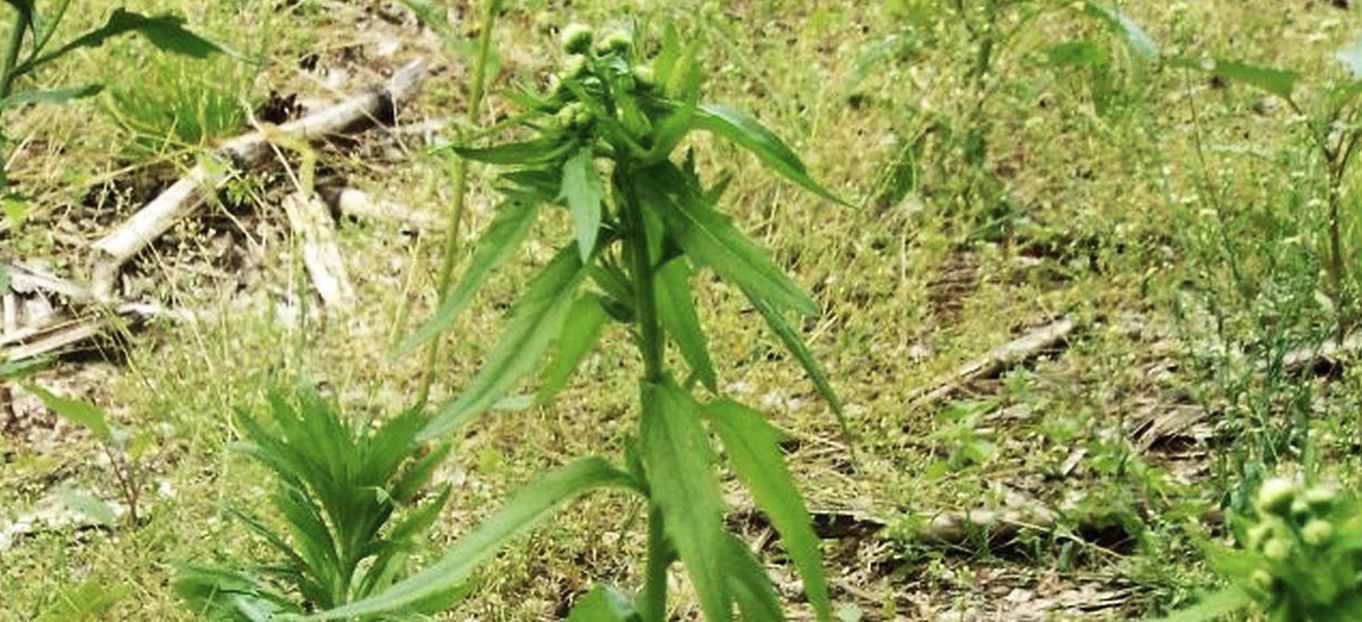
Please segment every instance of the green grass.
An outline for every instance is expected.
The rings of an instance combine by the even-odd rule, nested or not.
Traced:
[[[1229,342],[1252,346],[1277,333],[1277,316],[1252,301],[1313,299],[1313,268],[1265,262],[1288,253],[1284,238],[1317,249],[1317,233],[1288,231],[1312,216],[1283,195],[1311,165],[1283,107],[1244,87],[1218,88],[1204,76],[1166,70],[1149,75],[1144,109],[1098,117],[1082,79],[1058,76],[1041,61],[1051,43],[1096,33],[1091,24],[1047,17],[1026,30],[997,61],[1003,85],[984,107],[991,126],[989,168],[1001,179],[1015,209],[1013,237],[1005,242],[976,233],[988,206],[956,201],[955,179],[938,174],[916,198],[877,208],[838,208],[757,173],[758,161],[709,139],[694,141],[704,174],[728,162],[736,177],[727,195],[739,226],[769,247],[826,310],[804,333],[846,402],[859,460],[851,464],[835,420],[733,289],[707,283],[698,303],[725,391],[762,409],[795,439],[788,460],[813,509],[869,515],[891,524],[877,535],[824,543],[835,600],[875,619],[937,619],[968,611],[987,617],[1019,607],[982,583],[1034,591],[1038,600],[1085,586],[1129,590],[1111,620],[1166,610],[1214,583],[1190,537],[1189,521],[1238,485],[1231,444],[1141,453],[1125,441],[1139,415],[1184,401],[1209,406],[1209,422],[1252,442],[1274,434],[1261,428],[1303,412],[1287,400],[1303,381],[1283,377],[1280,388],[1229,383],[1211,352],[1207,318],[1223,312]],[[26,620],[87,578],[124,591],[109,619],[191,619],[168,587],[176,563],[262,553],[219,510],[229,502],[251,505],[269,494],[263,470],[229,451],[232,407],[261,408],[270,383],[321,382],[350,413],[395,413],[415,399],[422,357],[391,357],[400,305],[411,304],[405,337],[432,309],[440,238],[414,241],[386,223],[345,224],[341,242],[362,302],[346,316],[310,320],[301,336],[295,296],[301,273],[268,184],[257,184],[249,208],[184,226],[179,244],[160,246],[134,268],[168,284],[152,291],[200,313],[196,324],[163,323],[135,333],[124,363],[64,386],[85,364],[63,362],[37,379],[102,404],[123,427],[155,430],[161,445],[149,459],[148,523],[135,530],[39,533],[0,553],[0,619]],[[752,2],[707,4],[689,13],[649,7],[636,16],[707,39],[703,62],[713,98],[753,111],[800,152],[816,177],[844,196],[867,199],[913,121],[910,105],[954,121],[968,114],[961,58],[968,42],[949,36],[911,61],[879,65],[853,105],[843,88],[868,45],[897,28],[883,3]],[[259,102],[272,90],[325,100],[338,94],[319,74],[298,69],[308,53],[349,73],[338,90],[355,90],[417,54],[445,54],[444,66],[403,120],[460,116],[465,62],[432,36],[371,16],[362,3],[304,2],[276,14],[276,2],[191,3],[163,0],[131,8],[180,10],[207,34],[272,59],[259,73],[233,71],[231,101]],[[541,471],[590,453],[617,455],[631,426],[637,362],[622,331],[614,330],[554,405],[519,413],[493,413],[466,429],[437,481],[455,485],[426,561]],[[108,100],[35,110],[10,131],[23,146],[10,171],[36,207],[25,228],[0,230],[0,259],[43,258],[60,274],[82,275],[87,243],[138,206],[114,202],[92,209],[84,198],[98,184],[193,162],[173,149],[156,156],[134,155],[143,133],[127,131],[108,113]],[[593,584],[641,585],[646,507],[618,495],[583,499],[503,555],[482,574],[482,587],[447,619],[548,620]],[[1331,50],[1356,38],[1355,13],[1317,3],[1130,3],[1125,9],[1166,48],[1323,72]],[[1000,504],[1019,497],[1054,505],[1114,509],[1145,524],[1141,543],[1104,550],[1042,535],[1014,548],[932,546],[911,539],[914,516]],[[41,425],[0,433],[0,524],[29,512],[61,485],[114,498],[94,441],[68,428]],[[997,400],[1002,416],[961,428],[940,410],[907,404],[909,394],[1030,327],[1065,314],[1083,324],[1063,352],[1035,363],[1025,379],[970,386],[958,400]],[[616,2],[512,3],[495,38],[502,60],[487,118],[508,108],[499,97],[516,77],[545,78],[555,65],[553,28],[572,22],[610,23]],[[1355,486],[1362,376],[1351,366],[1331,380],[1310,380],[1310,456],[1288,451],[1277,459],[1289,469],[1313,468]],[[501,326],[501,313],[552,249],[531,244],[514,267],[492,281],[446,338],[432,396],[442,402],[471,379]],[[448,164],[414,144],[400,160],[321,155],[358,186],[435,213],[449,204]],[[237,237],[263,259],[247,287],[198,266],[231,267],[194,235],[237,228]],[[1241,266],[1271,297],[1234,292],[1218,249],[1224,232],[1207,201],[1203,169],[1221,195]],[[121,88],[147,87],[146,102],[175,101],[192,109],[205,90],[134,74]],[[475,165],[465,235],[471,237],[492,217],[488,170]],[[931,465],[974,437],[995,445],[989,457],[938,476]],[[405,44],[395,57],[350,62],[349,46],[370,51],[389,33]],[[79,53],[61,74],[100,75],[103,54]],[[148,47],[133,40],[109,43],[117,57],[138,58]],[[564,218],[544,224],[534,237],[571,235]],[[971,277],[955,289],[936,282],[963,265]],[[1290,335],[1316,330],[1319,311],[1312,309]],[[1068,476],[1056,475],[1077,449],[1084,452]],[[1176,301],[1196,305],[1183,320],[1174,315]],[[1208,154],[1204,166],[1194,150],[1198,132]],[[415,260],[431,275],[407,280]],[[1245,150],[1268,154],[1276,165],[1242,155]],[[72,6],[93,16],[101,2]]]

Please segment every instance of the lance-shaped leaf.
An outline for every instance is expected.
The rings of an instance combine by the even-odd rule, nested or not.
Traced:
[[[641,618],[628,598],[608,586],[597,585],[574,605],[568,617],[566,622],[639,622]]]
[[[1087,0],[1084,6],[1086,14],[1097,18],[1115,32],[1121,35],[1133,52],[1144,60],[1151,61],[1157,60],[1160,54],[1158,46],[1155,42],[1140,25],[1116,8],[1091,0]]]
[[[731,608],[725,582],[725,534],[722,520],[725,507],[712,467],[713,450],[698,417],[697,406],[689,395],[668,381],[662,384],[645,383],[642,388],[642,414],[641,431],[642,461],[647,474],[651,501],[660,511],[666,533],[673,544],[694,586],[707,620],[717,622],[731,619]]]
[[[704,406],[703,412],[720,438],[734,472],[752,493],[757,505],[766,515],[779,534],[782,544],[801,575],[805,591],[820,620],[832,620],[831,603],[825,580],[818,540],[812,528],[811,518],[793,478],[786,466],[779,447],[782,435],[756,411],[732,400],[721,399]]]
[[[460,313],[471,301],[478,288],[482,285],[494,270],[506,262],[520,247],[527,236],[538,212],[538,203],[515,198],[502,202],[495,217],[479,239],[468,265],[457,284],[441,304],[433,316],[400,346],[400,353],[408,353],[425,343],[449,327]]]
[[[838,203],[846,203],[819,184],[811,177],[797,154],[778,137],[754,118],[741,111],[720,104],[706,104],[698,107],[690,120],[693,126],[719,135],[750,151],[774,171],[820,196]]]
[[[0,363],[0,380],[11,379],[27,375],[47,364],[50,359],[38,358],[33,358],[16,361]]]
[[[597,342],[608,318],[606,311],[595,294],[587,294],[578,299],[569,311],[556,345],[557,352],[553,361],[543,374],[542,383],[534,398],[534,403],[543,404],[551,400],[568,382],[577,368]]]
[[[211,55],[220,53],[240,57],[235,53],[219,44],[194,33],[184,27],[185,21],[183,17],[171,14],[148,16],[118,8],[114,11],[103,26],[87,32],[57,49],[27,61],[16,68],[16,73],[21,74],[28,72],[39,66],[57,59],[75,49],[85,47],[99,47],[108,39],[129,33],[138,33],[159,49],[169,52],[197,58],[206,58]]]
[[[575,144],[558,138],[541,138],[515,143],[507,143],[485,148],[456,147],[454,151],[464,158],[497,165],[528,165],[556,161],[568,152]]]
[[[717,378],[690,290],[689,280],[692,272],[683,258],[676,258],[663,265],[655,274],[655,284],[659,319],[666,332],[671,335],[679,350],[695,377],[711,391],[717,391]]]
[[[1254,87],[1286,99],[1290,99],[1296,83],[1302,75],[1296,71],[1254,65],[1235,60],[1215,59],[1196,59],[1180,57],[1168,61],[1172,65],[1214,74],[1228,81],[1237,82]]]
[[[774,622],[783,622],[786,618],[781,607],[780,599],[762,565],[742,540],[731,534],[726,533],[725,560],[727,585],[732,596],[745,620],[758,620]],[[819,620],[831,620],[822,614],[819,609]]]
[[[37,396],[42,401],[44,405],[58,415],[89,430],[98,440],[108,443],[115,443],[115,437],[106,415],[103,410],[87,402],[59,397],[39,386],[30,384],[25,385],[25,389]]]
[[[769,327],[787,349],[796,359],[809,377],[818,392],[824,399],[837,417],[845,435],[849,438],[849,429],[845,420],[843,405],[821,365],[814,356],[802,337],[786,320],[779,310],[768,301],[750,291],[745,291],[749,300],[763,317]]]
[[[443,408],[421,434],[420,440],[428,440],[454,428],[486,410],[503,397],[531,370],[561,331],[580,284],[587,272],[573,244],[561,250],[529,285],[525,294],[512,309],[509,324],[489,355],[482,369],[456,400]]]
[[[645,204],[654,207],[662,219],[668,233],[694,261],[713,270],[726,280],[783,307],[811,316],[818,314],[818,307],[808,295],[769,259],[764,251],[740,232],[729,219],[703,203],[698,194],[688,185],[674,164],[666,162],[639,172],[632,181]]]
[[[565,162],[562,171],[561,189],[559,199],[566,201],[574,222],[581,256],[584,262],[594,251],[601,224],[604,193],[593,159],[593,150],[591,146],[585,146]]]
[[[477,568],[508,542],[541,522],[562,504],[591,490],[603,488],[638,488],[632,477],[599,458],[587,458],[548,473],[516,493],[506,505],[485,520],[473,531],[461,537],[432,565],[373,596],[327,611],[310,616],[308,620],[335,620],[403,610],[434,596],[447,593],[467,580]]]
[[[40,103],[55,104],[64,103],[71,100],[89,97],[99,93],[103,89],[100,84],[88,84],[72,87],[42,90],[27,90],[17,92],[0,100],[0,109],[31,103]]]

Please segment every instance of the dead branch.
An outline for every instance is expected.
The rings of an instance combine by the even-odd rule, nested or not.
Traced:
[[[318,193],[329,205],[342,214],[360,219],[395,221],[416,230],[440,230],[444,228],[444,224],[438,217],[389,200],[377,199],[360,190],[347,187],[318,187]]]
[[[328,208],[314,195],[304,195],[295,192],[284,199],[284,206],[291,228],[299,239],[303,262],[319,294],[326,305],[331,308],[349,307],[355,298],[340,251],[336,243],[336,233]]]
[[[269,140],[265,132],[255,132],[229,141],[215,151],[216,165],[198,165],[120,226],[93,245],[98,257],[94,262],[92,288],[93,294],[100,300],[109,300],[121,266],[202,204],[205,191],[215,190],[227,181],[231,168],[244,169],[261,164],[270,155]],[[387,116],[396,105],[414,96],[425,76],[425,61],[415,61],[398,71],[386,85],[377,87],[333,106],[285,124],[269,132],[307,139],[316,139],[340,132],[360,123]]]
[[[1075,320],[1064,318],[1035,329],[1016,339],[991,350],[983,356],[960,367],[947,378],[915,392],[907,399],[911,404],[927,405],[939,403],[946,400],[972,382],[997,376],[1008,368],[1032,359],[1064,342],[1077,326]]]

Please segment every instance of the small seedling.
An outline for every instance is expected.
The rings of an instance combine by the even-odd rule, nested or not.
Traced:
[[[639,429],[627,442],[624,469],[591,457],[542,476],[445,553],[436,564],[368,600],[330,611],[316,619],[337,619],[390,612],[459,585],[506,541],[543,519],[565,501],[597,487],[620,487],[642,494],[648,505],[648,551],[644,586],[637,595],[602,586],[578,601],[572,619],[664,621],[668,615],[668,571],[678,560],[685,569],[707,620],[732,620],[734,606],[751,620],[783,620],[782,605],[763,567],[744,542],[723,528],[727,505],[720,491],[711,432],[721,441],[729,465],[777,530],[819,620],[832,620],[833,611],[809,514],[780,453],[781,434],[756,411],[722,395],[690,289],[697,269],[711,270],[743,295],[802,366],[840,419],[841,403],[786,313],[815,316],[819,306],[718,209],[727,180],[706,184],[698,174],[693,158],[673,155],[689,133],[702,129],[748,150],[772,170],[826,199],[838,199],[812,179],[793,150],[753,118],[726,105],[700,104],[699,48],[668,31],[652,57],[631,33],[612,32],[598,38],[590,27],[576,25],[563,30],[563,64],[546,93],[526,91],[517,95],[528,111],[515,119],[531,135],[516,142],[457,149],[460,156],[505,167],[499,186],[504,197],[462,276],[433,317],[406,344],[406,352],[418,348],[450,326],[488,276],[522,245],[542,208],[555,205],[568,211],[574,230],[512,308],[507,328],[477,375],[454,400],[439,410],[421,437],[445,436],[497,405],[548,403],[566,384],[611,322],[628,327],[642,360]],[[508,398],[524,378],[540,369],[540,384],[531,396]],[[666,354],[671,345],[688,369],[679,376]],[[698,386],[715,396],[707,401],[695,395]],[[552,351],[555,355],[542,369],[539,362]]]
[[[415,439],[427,420],[414,409],[372,428],[350,424],[337,408],[307,389],[297,393],[297,408],[278,393],[270,395],[272,425],[243,410],[237,414],[243,438],[240,450],[267,469],[277,482],[270,501],[276,516],[266,519],[246,509],[230,509],[230,513],[272,549],[279,559],[263,565],[232,563],[189,566],[183,569],[174,587],[194,611],[214,619],[250,621],[337,607],[381,591],[404,576],[405,562],[434,523],[450,495],[449,485],[424,499],[422,491],[451,448],[444,444],[428,452]],[[402,611],[410,615],[439,611],[461,595],[456,591],[432,595],[431,599],[411,605]],[[287,529],[281,532],[270,525],[281,519]]]

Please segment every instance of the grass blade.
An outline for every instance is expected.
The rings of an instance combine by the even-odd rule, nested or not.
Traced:
[[[449,327],[471,300],[478,289],[494,270],[506,262],[519,249],[527,235],[538,212],[538,204],[512,199],[502,203],[494,219],[480,238],[467,268],[457,285],[441,304],[436,313],[399,347],[400,354],[407,354],[424,344]]]
[[[458,398],[440,411],[421,434],[420,440],[430,440],[490,408],[535,367],[542,355],[560,334],[579,285],[587,272],[573,245],[561,250],[528,287],[527,292],[512,311],[511,321],[490,354],[483,368]]]
[[[701,383],[711,391],[717,392],[717,378],[690,290],[689,283],[691,272],[685,261],[679,258],[668,262],[655,272],[655,280],[659,318],[665,330],[673,337],[682,356]]]
[[[544,404],[551,400],[568,382],[577,368],[598,340],[609,317],[596,295],[588,294],[578,299],[569,311],[557,341],[557,355],[543,375],[542,383],[534,398],[535,404]]]
[[[102,85],[96,84],[88,84],[71,87],[42,90],[28,90],[16,92],[0,101],[0,110],[24,104],[37,103],[58,104],[95,95],[102,91]]]
[[[497,552],[504,544],[538,524],[564,503],[591,490],[608,487],[637,488],[633,478],[599,458],[587,458],[551,472],[519,491],[509,502],[470,533],[460,538],[438,561],[416,574],[396,583],[377,595],[334,609],[309,616],[309,620],[331,620],[356,617],[400,610],[433,596],[445,593],[467,580],[478,566]]]
[[[732,400],[722,399],[706,405],[702,410],[721,440],[734,472],[752,493],[757,505],[767,516],[779,534],[782,544],[802,577],[805,592],[820,621],[832,621],[832,611],[817,537],[812,528],[811,518],[793,478],[786,466],[779,447],[782,435],[764,419],[761,413]],[[745,550],[741,540],[735,544]],[[762,582],[769,583],[763,572]]]
[[[666,531],[690,577],[708,621],[717,622],[732,619],[725,582],[723,513],[725,508],[712,468],[713,450],[698,417],[694,400],[669,381],[665,384],[645,383],[642,388],[643,419],[641,425],[642,460],[648,477],[650,500],[660,510]]]
[[[642,172],[634,180],[638,192],[647,204],[656,208],[670,236],[675,239],[691,258],[715,271],[728,282],[757,293],[767,300],[810,316],[818,315],[818,307],[806,293],[772,262],[763,250],[740,232],[729,219],[703,203],[674,164],[667,162]]]
[[[579,150],[576,155],[566,161],[563,167],[560,200],[565,200],[573,217],[581,256],[584,263],[590,257],[595,247],[601,224],[604,193],[593,159],[593,149],[589,145]]]
[[[741,111],[723,105],[706,104],[698,107],[691,119],[693,127],[715,133],[750,151],[774,171],[816,194],[836,203],[848,204],[812,179],[798,155],[778,137],[754,118]]]

